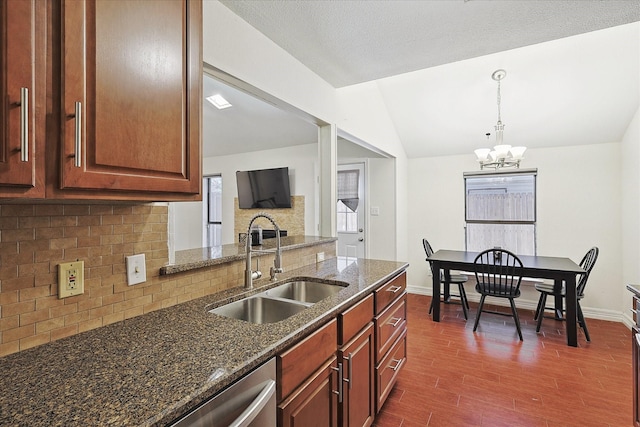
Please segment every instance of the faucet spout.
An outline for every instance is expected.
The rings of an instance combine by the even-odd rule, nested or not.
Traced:
[[[283,272],[282,264],[281,248],[280,229],[272,216],[264,212],[260,212],[253,216],[250,221],[248,227],[245,245],[246,251],[245,280],[244,285],[245,289],[253,289],[253,278],[257,279],[261,276],[261,272],[252,270],[251,256],[252,252],[251,245],[251,239],[250,235],[252,225],[257,218],[264,218],[270,221],[274,227],[276,236],[276,246],[274,264],[270,269],[270,278],[272,281],[277,279],[277,274]],[[271,251],[259,251],[262,253]]]

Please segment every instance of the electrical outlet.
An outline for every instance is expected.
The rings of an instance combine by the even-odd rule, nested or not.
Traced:
[[[84,293],[84,261],[74,261],[76,262],[62,263],[58,264],[58,298],[60,299],[72,296],[79,295]]]
[[[325,257],[325,256],[324,252],[320,252],[316,254],[316,262],[318,263],[324,261]]]
[[[146,271],[145,254],[137,254],[139,255],[126,256],[126,263],[127,281],[129,286],[145,282],[146,280]]]

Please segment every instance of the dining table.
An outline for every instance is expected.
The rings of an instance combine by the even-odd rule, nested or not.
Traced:
[[[518,268],[520,274],[524,277],[532,278],[549,279],[553,280],[555,288],[560,290],[564,283],[565,288],[566,310],[565,314],[567,346],[577,347],[577,298],[576,279],[577,275],[585,273],[585,270],[569,258],[561,257],[518,255],[523,264],[522,268]],[[474,264],[478,252],[442,249],[437,251],[426,259],[431,263],[433,288],[432,295],[436,296],[440,295],[441,271],[444,277],[443,282],[448,283],[451,270],[474,271]],[[440,298],[434,297],[432,307],[432,321],[440,322]]]

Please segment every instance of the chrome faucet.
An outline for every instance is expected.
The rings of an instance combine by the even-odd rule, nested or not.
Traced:
[[[275,250],[260,250],[252,251],[251,244],[251,229],[254,221],[258,218],[265,218],[271,222],[275,229],[276,244],[274,264],[270,269],[270,280],[275,281],[277,278],[276,274],[284,272],[281,266],[281,249],[280,230],[274,219],[268,213],[260,212],[252,217],[248,226],[246,238],[246,257],[245,278],[244,285],[245,289],[253,289],[253,280],[260,278],[262,274],[259,270],[259,265],[256,271],[252,271],[251,254],[254,253],[273,253]]]

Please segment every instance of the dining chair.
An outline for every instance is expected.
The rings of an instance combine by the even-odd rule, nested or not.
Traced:
[[[473,331],[477,329],[480,317],[483,311],[504,315],[504,313],[494,311],[484,310],[484,304],[486,296],[509,299],[512,313],[520,340],[523,340],[519,319],[514,300],[520,296],[520,286],[522,278],[521,272],[523,264],[519,258],[513,253],[504,249],[492,248],[479,253],[474,260],[474,270],[476,281],[475,289],[481,296]]]
[[[460,302],[462,306],[464,318],[467,320],[468,316],[469,305],[466,297],[466,293],[464,287],[464,283],[468,280],[468,276],[461,274],[450,274],[447,282],[446,277],[442,272],[440,275],[440,281],[443,285],[444,288],[442,294],[460,298]],[[423,244],[427,259],[426,258],[433,275],[432,265],[428,258],[435,253],[427,239],[423,239]],[[449,293],[450,284],[457,284],[458,288],[458,295],[452,294]],[[430,307],[429,314],[431,314],[433,307],[433,297]],[[449,303],[452,301],[445,301],[445,303]]]
[[[584,296],[585,289],[588,279],[598,257],[599,253],[599,248],[593,246],[584,256],[579,266],[584,269],[585,273],[578,275],[576,288],[577,302],[577,308],[576,312],[579,325],[582,327],[587,342],[590,342],[590,337],[581,307],[580,301]],[[540,331],[546,305],[547,296],[560,297],[562,302],[566,296],[566,287],[563,281],[562,286],[556,290],[554,283],[541,283],[535,285],[535,289],[540,292],[540,298],[537,307],[534,319],[537,320],[536,328],[536,332]]]

